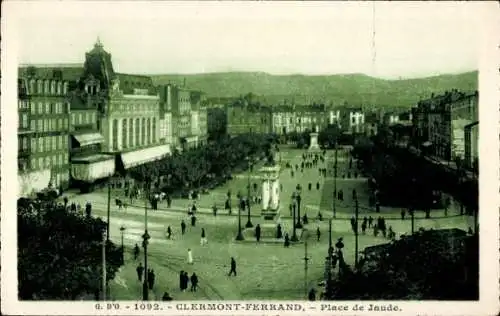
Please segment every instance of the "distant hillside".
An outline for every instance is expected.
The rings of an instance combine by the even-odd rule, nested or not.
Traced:
[[[405,107],[413,105],[422,97],[428,97],[433,93],[437,94],[452,89],[456,89],[464,91],[477,91],[477,71],[453,75],[443,75],[425,78],[397,80],[386,80],[358,74],[318,76],[294,75],[273,75],[261,72],[236,72],[181,75],[152,75],[153,81],[156,85],[172,82],[181,85],[185,77],[188,88],[204,91],[210,97],[234,97],[251,92],[263,98],[267,103],[272,104],[281,103],[285,98],[290,102],[292,98],[304,99],[305,95],[311,102],[340,104],[345,101],[349,104],[356,105],[366,105],[370,104],[378,106]]]

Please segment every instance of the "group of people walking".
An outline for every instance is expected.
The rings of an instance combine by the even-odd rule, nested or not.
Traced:
[[[194,271],[191,276],[190,278],[187,271],[182,270],[181,272],[180,270],[179,283],[179,287],[182,292],[184,292],[188,289],[189,285],[189,282],[191,282],[191,286],[190,291],[195,292],[197,291],[198,285],[198,277]]]
[[[147,273],[147,285],[149,290],[153,290],[153,289],[155,282],[156,275],[155,274],[154,269],[148,269],[146,272],[142,264],[142,262],[139,262],[138,266],[136,268],[137,275],[139,282],[143,282],[143,277],[146,277],[145,273]]]

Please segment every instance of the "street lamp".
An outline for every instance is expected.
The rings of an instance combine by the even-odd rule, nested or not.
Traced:
[[[300,209],[301,211],[301,197],[300,192],[297,192],[295,199],[296,199],[297,203],[297,212],[298,210],[297,221],[296,228],[302,228],[303,226],[301,222]]]
[[[110,218],[111,198],[111,185],[117,182],[117,176],[115,175],[110,175],[108,178],[108,183],[107,210],[107,225],[106,238],[107,242],[109,242],[110,226]]]
[[[295,242],[299,241],[298,240],[296,233],[296,223],[295,219],[296,215],[296,209],[297,205],[296,202],[292,202],[293,214],[293,231],[291,239],[291,241]]]
[[[145,231],[143,235],[142,236],[143,240],[144,256],[144,271],[143,296],[143,300],[146,301],[148,300],[148,294],[149,296],[148,287],[148,272],[147,274],[148,268],[147,253],[148,243],[150,236],[148,233],[148,208],[147,206],[149,194],[147,190],[149,189],[149,184],[146,180],[145,185],[145,191],[146,195],[144,207],[145,213],[144,221]]]
[[[123,225],[120,227],[121,237],[121,242],[122,258],[122,263],[124,263],[124,234],[125,228]]]
[[[251,157],[247,157],[248,165],[248,170],[247,197],[247,209],[248,213],[247,216],[248,216],[246,225],[244,225],[248,228],[254,227],[251,221],[251,216],[250,189],[250,175],[252,167],[252,163],[253,164],[250,158]]]
[[[355,246],[355,269],[357,269],[358,265],[358,250],[359,236],[358,221],[359,215],[358,200],[356,196],[355,203]]]
[[[241,196],[240,198],[238,208],[238,233],[236,237],[236,240],[240,241],[244,240],[243,233],[242,235],[241,219],[242,203]]]
[[[333,206],[333,218],[336,218],[336,207],[337,189],[337,163],[338,159],[337,140],[335,143],[335,152],[334,159],[335,157],[334,166],[334,187]]]

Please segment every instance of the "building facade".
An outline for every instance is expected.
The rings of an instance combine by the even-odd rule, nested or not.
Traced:
[[[98,40],[91,51],[86,53],[83,73],[79,86],[78,93],[89,109],[85,110],[89,115],[95,108],[97,112],[95,125],[98,134],[89,129],[80,145],[88,154],[79,157],[72,160],[72,175],[76,180],[91,183],[117,172],[125,173],[127,169],[170,155],[170,145],[160,143],[160,99],[150,77],[118,73],[114,71],[110,54],[104,50],[103,45]],[[83,137],[75,133],[76,140]]]
[[[18,112],[19,116],[18,133],[18,145],[19,189],[20,196],[26,196],[39,191],[49,186],[57,188],[66,188],[69,182],[68,149],[69,115],[69,103],[67,98],[68,82],[63,80],[60,73],[44,74],[37,73],[35,68],[29,68],[19,70],[18,91]]]
[[[212,106],[207,109],[207,131],[209,140],[214,140],[227,134],[227,117],[224,105],[218,106]]]
[[[423,100],[418,103],[416,108],[412,108],[411,118],[414,128],[414,136],[417,147],[423,146],[428,148],[429,153],[444,160],[467,159],[472,159],[470,156],[466,159],[466,148],[470,148],[475,140],[467,139],[466,132],[466,127],[478,121],[478,93],[465,93],[454,90],[438,96],[433,96],[429,99]],[[474,149],[470,149],[469,152],[474,152]],[[477,140],[474,146],[477,147]]]
[[[227,125],[227,133],[232,136],[234,135],[250,133],[267,134],[272,133],[272,113],[270,108],[261,106],[232,106],[226,105]]]

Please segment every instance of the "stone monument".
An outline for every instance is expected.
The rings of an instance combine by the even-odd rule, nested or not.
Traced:
[[[318,143],[318,127],[317,125],[313,128],[313,132],[310,133],[310,142],[309,151],[316,151],[320,150]]]
[[[277,236],[278,225],[280,222],[280,183],[279,181],[280,167],[276,160],[275,155],[270,148],[266,154],[267,160],[263,167],[258,170],[262,183],[261,187],[262,189],[261,216],[262,220],[259,224],[261,228],[261,237],[262,241],[278,242],[282,242],[282,238],[278,239]],[[245,240],[255,240],[253,233],[255,229],[247,229],[244,231],[245,235]]]

